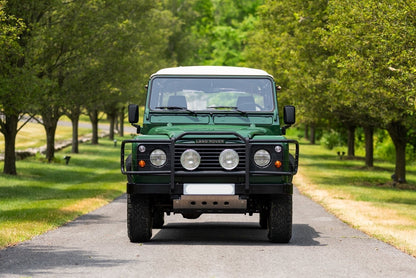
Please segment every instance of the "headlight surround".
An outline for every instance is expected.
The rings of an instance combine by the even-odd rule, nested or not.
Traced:
[[[201,158],[198,152],[192,149],[186,149],[182,154],[180,159],[182,167],[186,169],[187,170],[195,170],[200,164]]]
[[[150,154],[150,161],[153,166],[157,167],[161,167],[166,164],[167,158],[166,154],[163,150],[159,149],[154,149]]]
[[[271,156],[269,152],[267,150],[261,149],[259,150],[257,150],[254,155],[254,161],[257,166],[262,168],[266,167],[270,164],[271,160]]]
[[[224,168],[226,170],[232,170],[236,168],[238,166],[239,162],[239,156],[237,152],[235,150],[231,149],[226,149],[222,151],[219,157],[219,162],[223,169]]]

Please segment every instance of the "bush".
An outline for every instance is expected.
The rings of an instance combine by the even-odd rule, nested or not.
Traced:
[[[324,133],[322,136],[320,141],[323,146],[328,149],[331,150],[335,147],[340,145],[340,137],[339,133],[333,130],[332,130],[328,133]]]
[[[376,140],[374,151],[374,156],[375,156],[380,159],[388,161],[394,161],[395,159],[395,148],[393,143],[390,138],[389,138],[381,142],[377,142]]]

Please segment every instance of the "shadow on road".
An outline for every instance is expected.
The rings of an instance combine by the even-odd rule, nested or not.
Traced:
[[[269,242],[267,238],[267,230],[260,229],[257,223],[231,222],[227,223],[223,222],[204,222],[200,223],[170,223],[164,226],[159,232],[155,233],[151,241],[147,245],[157,244],[188,245],[276,245]],[[319,235],[313,228],[305,224],[294,224],[293,229],[292,238],[289,245],[300,246],[324,246],[318,241]]]
[[[98,267],[102,268],[113,267],[118,265],[127,263],[127,260],[105,259],[102,255],[77,249],[70,249],[67,247],[55,246],[51,248],[43,246],[26,246],[22,245],[17,248],[11,248],[4,250],[0,254],[0,277],[4,277],[1,275],[11,275],[28,276],[47,275],[55,272],[56,269],[75,268],[80,266],[85,267]]]

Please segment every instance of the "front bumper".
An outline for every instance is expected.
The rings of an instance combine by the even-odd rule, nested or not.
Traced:
[[[297,141],[284,139],[268,140],[253,140],[242,136],[235,132],[216,132],[215,135],[222,136],[234,136],[238,143],[232,144],[227,144],[226,148],[240,147],[245,162],[237,169],[232,171],[214,170],[187,171],[178,167],[175,157],[176,148],[187,146],[194,148],[200,146],[206,147],[206,144],[185,144],[180,141],[186,137],[199,136],[211,136],[214,134],[207,132],[186,132],[168,141],[144,141],[137,139],[123,141],[121,148],[121,172],[131,177],[138,176],[140,179],[129,179],[127,186],[127,192],[132,194],[136,193],[141,194],[158,194],[183,195],[183,184],[190,181],[195,182],[196,179],[203,181],[219,179],[224,179],[223,183],[231,180],[235,185],[235,195],[260,194],[290,194],[294,191],[291,181],[292,176],[297,174],[299,153],[299,145]],[[147,144],[151,143],[159,146],[167,151],[167,156],[170,162],[163,169],[137,170],[130,170],[126,169],[125,158],[125,148],[126,144],[132,144],[132,154],[135,155],[134,149],[139,144],[145,143]],[[286,145],[289,150],[289,144],[295,145],[295,151],[292,168],[289,165],[288,153],[286,157],[285,165],[281,170],[275,169],[272,171],[268,169],[253,169],[253,163],[251,162],[252,152],[252,148],[261,145],[268,145],[271,144],[279,144]],[[151,182],[147,182],[141,177],[153,177]],[[160,178],[160,183],[153,181]],[[262,176],[267,178],[262,180]]]
[[[247,192],[245,183],[235,184],[235,195],[246,195],[281,194],[293,194],[293,187],[292,183],[274,184],[256,184],[249,186],[249,190]],[[171,184],[145,184],[127,183],[127,193],[132,194],[155,194],[178,195],[183,195],[183,183],[177,183],[173,185],[173,190]]]

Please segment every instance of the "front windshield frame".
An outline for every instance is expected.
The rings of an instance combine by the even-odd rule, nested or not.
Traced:
[[[193,76],[155,76],[150,80],[149,86],[148,106],[151,112],[189,113],[190,111],[200,113],[232,112],[243,113],[272,113],[275,109],[275,99],[274,82],[272,78],[265,76],[246,76],[242,77],[236,76],[228,76],[224,77],[214,76],[209,77]],[[171,102],[170,99],[177,99]]]

